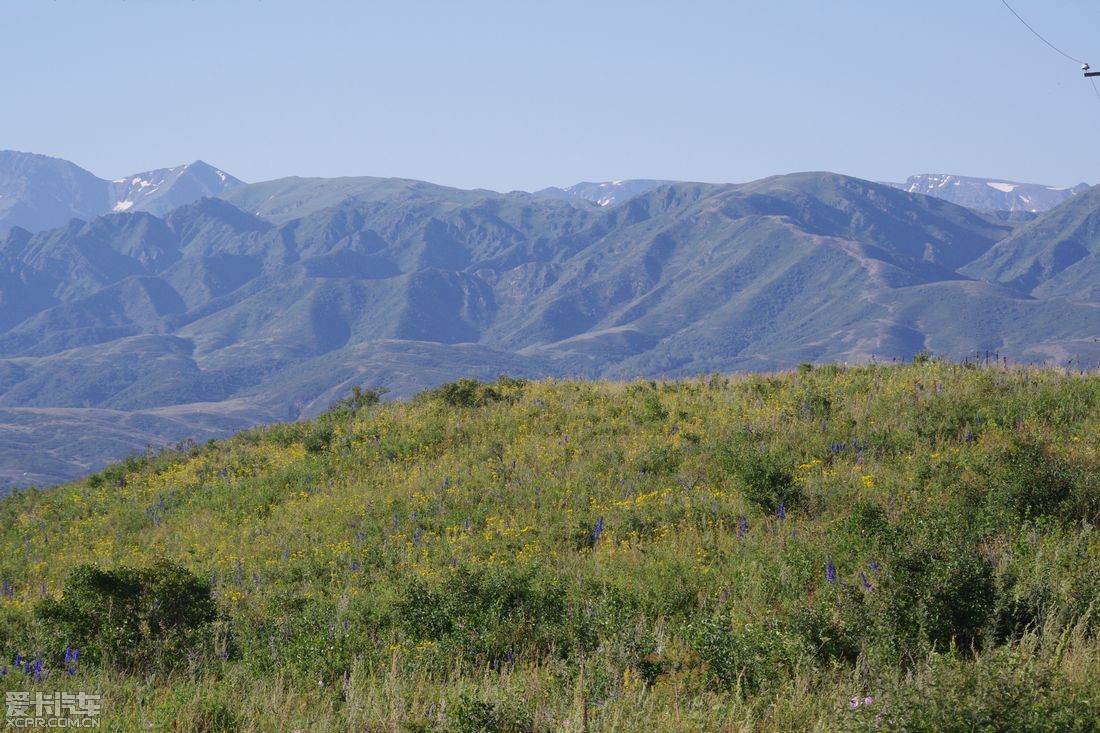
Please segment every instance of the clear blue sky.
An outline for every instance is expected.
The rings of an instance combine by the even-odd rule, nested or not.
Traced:
[[[948,172],[1064,185],[1100,181],[1100,103],[1074,65],[1046,47],[1012,17],[999,0],[665,0],[403,0],[354,2],[258,0],[6,0],[0,5],[2,92],[0,147],[65,157],[106,178],[201,158],[251,182],[290,175],[370,175],[411,177],[468,188],[531,189],[586,180],[648,177],[725,182],[801,170],[830,170],[878,180],[898,180],[916,172]],[[1010,0],[1019,12],[1057,45],[1100,66],[1100,3],[1081,0]]]

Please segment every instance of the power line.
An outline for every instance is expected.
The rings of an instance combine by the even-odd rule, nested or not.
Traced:
[[[1018,14],[1006,0],[1001,0],[1002,4],[1033,34],[1049,47],[1064,57],[1082,66],[1087,66],[1087,63],[1070,55],[1063,51],[1048,40],[1036,30],[1022,17]],[[1100,96],[1100,90],[1097,95]]]

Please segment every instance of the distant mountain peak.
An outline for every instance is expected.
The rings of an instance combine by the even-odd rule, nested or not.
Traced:
[[[192,163],[169,168],[154,170],[136,174],[111,182],[112,211],[119,212],[142,210],[163,215],[176,207],[190,203],[200,198],[215,196],[244,184],[240,180],[198,159]]]
[[[16,151],[0,151],[0,235],[15,225],[34,231],[63,226],[72,218],[86,220],[102,214],[146,211],[161,215],[177,207],[205,197],[215,196],[244,184],[239,179],[201,160],[186,164],[132,174],[110,181],[104,180],[68,161],[47,156]]]
[[[551,187],[534,192],[538,196],[568,200],[582,200],[604,207],[615,206],[659,186],[670,183],[672,181],[652,179],[621,179],[605,182],[581,182],[565,188]]]
[[[1038,213],[1052,209],[1078,193],[1088,188],[1088,184],[1082,183],[1069,187],[1061,187],[1004,180],[935,173],[910,176],[904,183],[888,183],[884,184],[909,192],[928,195],[971,208],[1002,211]]]

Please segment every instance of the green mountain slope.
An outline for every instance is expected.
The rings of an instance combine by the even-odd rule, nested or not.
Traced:
[[[681,183],[657,186],[616,207],[599,207],[525,194],[464,191],[399,178],[289,179],[236,187],[219,199],[203,199],[158,218],[147,213],[115,214],[37,234],[15,229],[0,245],[0,298],[12,308],[0,311],[0,362],[6,375],[0,405],[151,410],[175,405],[243,400],[257,413],[294,418],[311,415],[355,379],[391,388],[398,397],[466,375],[633,377],[784,368],[803,362],[907,358],[927,348],[959,358],[990,350],[1024,362],[1100,359],[1093,302],[1042,297],[978,279],[970,270],[1047,219],[1024,226],[889,187],[829,173],[801,173],[737,185]],[[1087,207],[1088,193],[1071,203]]]
[[[962,270],[972,276],[1004,284],[1039,297],[1053,297],[1100,302],[1100,187],[1093,187],[1062,204],[1038,220],[1025,226]]]
[[[412,730],[964,730],[981,721],[1036,721],[1035,730],[1090,730],[1099,715],[1100,636],[1093,605],[1100,588],[1100,377],[1052,370],[952,365],[935,361],[905,366],[825,367],[789,373],[671,382],[455,382],[410,401],[376,405],[368,392],[347,398],[316,421],[256,428],[224,441],[136,458],[71,484],[0,499],[0,684],[17,691],[102,690],[105,730],[221,730]]]

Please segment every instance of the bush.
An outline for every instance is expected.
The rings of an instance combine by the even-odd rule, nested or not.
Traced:
[[[528,715],[519,710],[504,704],[481,700],[463,693],[456,703],[448,708],[449,730],[455,733],[525,733],[536,729]]]
[[[452,407],[469,408],[481,407],[499,401],[515,402],[522,394],[527,380],[511,378],[502,374],[493,384],[485,384],[474,378],[463,378],[428,391],[424,395],[426,399],[439,401]]]
[[[770,452],[745,448],[738,450],[726,450],[722,456],[721,461],[723,468],[739,480],[741,491],[747,499],[769,514],[774,513],[782,503],[789,509],[798,505],[802,498],[802,493],[788,464],[780,457]]]
[[[659,396],[653,392],[649,392],[643,396],[640,403],[635,406],[633,413],[636,420],[641,423],[658,423],[667,419],[669,412],[664,406]]]
[[[1078,483],[1083,480],[1080,469],[1066,460],[1048,454],[1045,446],[1027,439],[1019,438],[993,456],[988,504],[995,513],[1006,513],[1019,519],[1035,518],[1047,515],[1063,517],[1062,509],[1073,494]]]
[[[713,684],[720,689],[736,689],[745,694],[751,694],[786,679],[792,672],[804,652],[802,640],[785,632],[774,619],[751,623],[738,623],[727,615],[695,621],[684,626],[684,637],[706,665],[706,671]]]
[[[359,386],[354,386],[351,394],[335,402],[320,417],[338,418],[347,418],[355,415],[366,408],[379,404],[382,397],[388,390],[384,388],[369,388],[365,389]]]
[[[211,651],[213,624],[217,615],[209,583],[170,561],[162,560],[147,568],[104,570],[91,565],[80,566],[68,577],[61,600],[46,598],[35,607],[35,614],[58,639],[55,648],[78,647],[89,661],[103,661],[125,671],[167,671],[183,666],[196,655]]]
[[[461,568],[448,576],[440,586],[434,588],[419,580],[413,580],[405,588],[395,608],[395,615],[408,640],[429,640],[452,645],[469,662],[499,661],[520,648],[546,652],[560,634],[560,628],[566,609],[560,587],[551,579],[541,577],[534,568],[467,569]]]
[[[111,464],[98,473],[91,474],[87,479],[87,485],[91,488],[98,488],[104,486],[120,486],[124,484],[126,475],[139,471],[147,465],[149,461],[147,456],[134,454],[119,462]]]
[[[311,453],[320,453],[329,447],[334,436],[335,432],[334,427],[330,424],[326,422],[318,422],[307,434],[303,440],[303,444],[306,450]]]
[[[879,584],[868,600],[880,628],[879,641],[895,644],[893,652],[912,660],[932,649],[944,650],[953,644],[964,650],[982,647],[996,604],[996,592],[992,565],[982,554],[967,526],[946,517],[919,517],[892,533]]]
[[[1000,648],[975,661],[953,654],[934,656],[920,675],[902,680],[886,689],[871,706],[855,708],[845,705],[829,728],[834,730],[901,731],[981,731],[1015,733],[1093,732],[1097,730],[1100,711],[1095,692],[1095,680],[1083,675],[1077,678],[1064,673],[1043,653],[1036,654],[1033,643]]]

